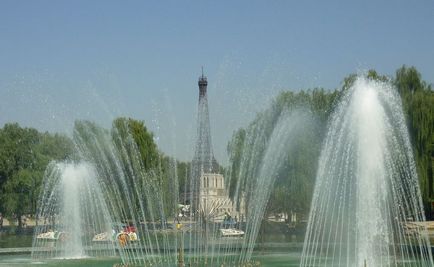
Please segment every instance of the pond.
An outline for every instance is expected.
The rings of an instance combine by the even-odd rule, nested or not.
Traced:
[[[120,262],[120,258],[115,258],[97,259],[93,258],[83,259],[69,260],[55,259],[46,261],[32,262],[30,256],[31,255],[10,255],[6,256],[0,256],[0,266],[23,267],[33,266],[37,265],[52,266],[59,266],[74,267],[79,266],[110,267],[119,266]],[[260,262],[260,266],[269,266],[273,267],[288,266],[299,266],[300,253],[268,253],[266,254],[255,254],[252,259],[253,262]]]

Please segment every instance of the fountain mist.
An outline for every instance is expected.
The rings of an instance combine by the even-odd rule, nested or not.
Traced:
[[[417,259],[417,266],[434,266],[428,240],[424,231],[405,231],[408,221],[425,221],[414,160],[399,96],[389,83],[372,81],[360,76],[344,96],[332,117],[319,161],[319,165],[307,232],[300,266],[394,266],[413,265],[412,260]]]
[[[92,245],[92,237],[97,233],[108,232],[111,228],[111,219],[101,191],[96,178],[96,172],[89,164],[83,163],[53,163],[48,166],[44,180],[44,191],[40,199],[39,210],[37,218],[45,223],[36,227],[33,244],[32,258],[81,258],[89,256],[111,256],[115,254],[114,247],[110,244],[105,244],[88,251],[88,247]]]
[[[243,248],[240,252],[239,262],[246,261],[251,258],[259,231],[264,217],[266,217],[266,207],[274,187],[275,182],[286,163],[288,156],[297,152],[297,144],[305,134],[316,130],[315,120],[310,112],[303,109],[290,110],[272,109],[260,115],[258,120],[247,129],[242,147],[242,154],[240,157],[239,169],[233,170],[238,178],[234,195],[236,199],[245,194],[248,201],[246,226],[245,230],[246,236],[243,242]]]

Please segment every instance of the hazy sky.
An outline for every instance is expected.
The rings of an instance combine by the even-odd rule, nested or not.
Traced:
[[[402,64],[415,65],[429,83],[434,82],[434,1],[300,1],[39,1],[0,1],[0,126],[7,122],[17,121],[22,125],[44,130],[71,133],[74,119],[90,119],[108,128],[116,116],[129,116],[141,120],[154,132],[163,151],[183,159],[190,159],[193,151],[191,146],[195,136],[195,120],[198,96],[197,80],[202,64],[209,81],[209,99],[212,133],[216,158],[221,161],[226,161],[226,145],[234,130],[245,125],[281,90],[319,87],[335,89],[346,75],[372,68],[382,73],[392,75]]]

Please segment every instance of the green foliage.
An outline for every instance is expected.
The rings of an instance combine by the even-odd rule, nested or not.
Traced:
[[[372,80],[385,82],[389,80],[389,78],[387,76],[378,74],[375,70],[372,69],[368,71],[366,75],[367,78]]]
[[[314,187],[318,159],[320,154],[322,141],[326,132],[327,122],[340,95],[340,91],[327,91],[323,89],[316,89],[297,93],[293,93],[291,98],[283,102],[286,109],[302,108],[310,112],[315,119],[315,123],[314,128],[298,137],[296,144],[288,154],[285,160],[284,167],[279,173],[269,205],[270,210],[268,212],[278,213],[283,212],[298,212],[306,214],[309,210]],[[277,97],[282,97],[282,94]]]
[[[420,185],[424,201],[427,202],[434,199],[434,179],[433,175],[434,161],[434,92],[429,84],[423,81],[420,74],[415,67],[406,67],[405,65],[396,71],[396,76],[394,82],[397,89],[401,96],[406,119],[415,156]]]
[[[35,185],[36,181],[42,177],[36,173],[33,173],[27,169],[20,170],[11,177],[11,179],[8,179],[4,185],[3,190],[2,198],[5,211],[5,214],[10,215],[15,214],[19,217],[25,213],[31,213],[30,209],[32,205],[31,192],[36,190]]]
[[[229,181],[229,194],[230,198],[234,199],[236,194],[237,184],[241,166],[242,155],[244,148],[245,141],[246,135],[246,130],[240,129],[234,133],[232,139],[229,143],[227,149],[228,153],[230,156],[229,160],[231,165],[231,171],[228,172],[226,179],[226,181]]]
[[[127,141],[130,135],[134,140],[137,149],[141,156],[141,161],[144,166],[143,166],[146,170],[155,169],[159,168],[160,160],[160,155],[157,146],[154,141],[152,133],[148,131],[143,121],[139,121],[129,118],[117,118],[113,123],[113,128],[118,134],[120,139]]]
[[[138,194],[130,194],[133,196],[143,196],[141,203],[146,204],[140,208],[140,199],[135,199],[137,206],[137,211],[141,211],[145,208],[142,218],[161,218],[163,213],[174,213],[178,199],[178,195],[172,193],[178,191],[178,185],[174,177],[177,175],[176,160],[172,158],[166,157],[159,151],[154,141],[153,134],[147,130],[144,122],[135,120],[130,118],[119,118],[113,121],[112,135],[116,148],[123,162],[123,166],[130,166],[124,170],[129,186],[136,189]]]
[[[268,213],[275,213],[296,211],[306,213],[309,209],[315,179],[317,162],[320,152],[322,140],[326,130],[327,121],[340,95],[338,91],[327,91],[323,89],[314,89],[314,90],[295,92],[289,91],[280,93],[265,112],[259,113],[252,123],[245,129],[241,129],[234,133],[233,137],[228,146],[228,150],[230,161],[230,170],[226,177],[228,181],[230,194],[232,198],[240,195],[240,191],[246,192],[250,191],[249,184],[257,175],[269,140],[275,126],[282,112],[290,112],[296,110],[303,110],[312,114],[316,119],[312,129],[297,138],[296,143],[291,149],[292,153],[288,153],[282,169],[278,171],[274,190],[271,195],[267,210]]]
[[[72,142],[68,137],[58,134],[40,133],[36,130],[32,128],[22,128],[16,123],[4,125],[0,132],[0,211],[4,212],[9,217],[13,215],[19,216],[28,213],[33,214],[36,210],[36,204],[39,194],[43,176],[46,167],[51,160],[62,160],[72,156],[73,148]]]

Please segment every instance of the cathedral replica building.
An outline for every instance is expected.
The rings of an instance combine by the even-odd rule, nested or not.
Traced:
[[[245,202],[243,197],[237,206],[229,197],[229,191],[225,186],[224,176],[219,173],[219,166],[213,155],[210,126],[207,96],[207,79],[202,70],[202,74],[199,78],[198,84],[199,88],[199,96],[197,126],[197,137],[194,156],[192,161],[191,174],[192,190],[189,195],[190,203],[194,212],[198,212],[203,214],[215,221],[221,221],[229,216],[240,221],[245,218]]]
[[[203,173],[200,177],[199,207],[199,210],[201,210],[215,221],[222,221],[226,216],[230,216],[238,221],[244,221],[245,217],[245,202],[243,197],[238,208],[229,197],[228,191],[225,187],[224,179],[223,175],[216,173]]]

